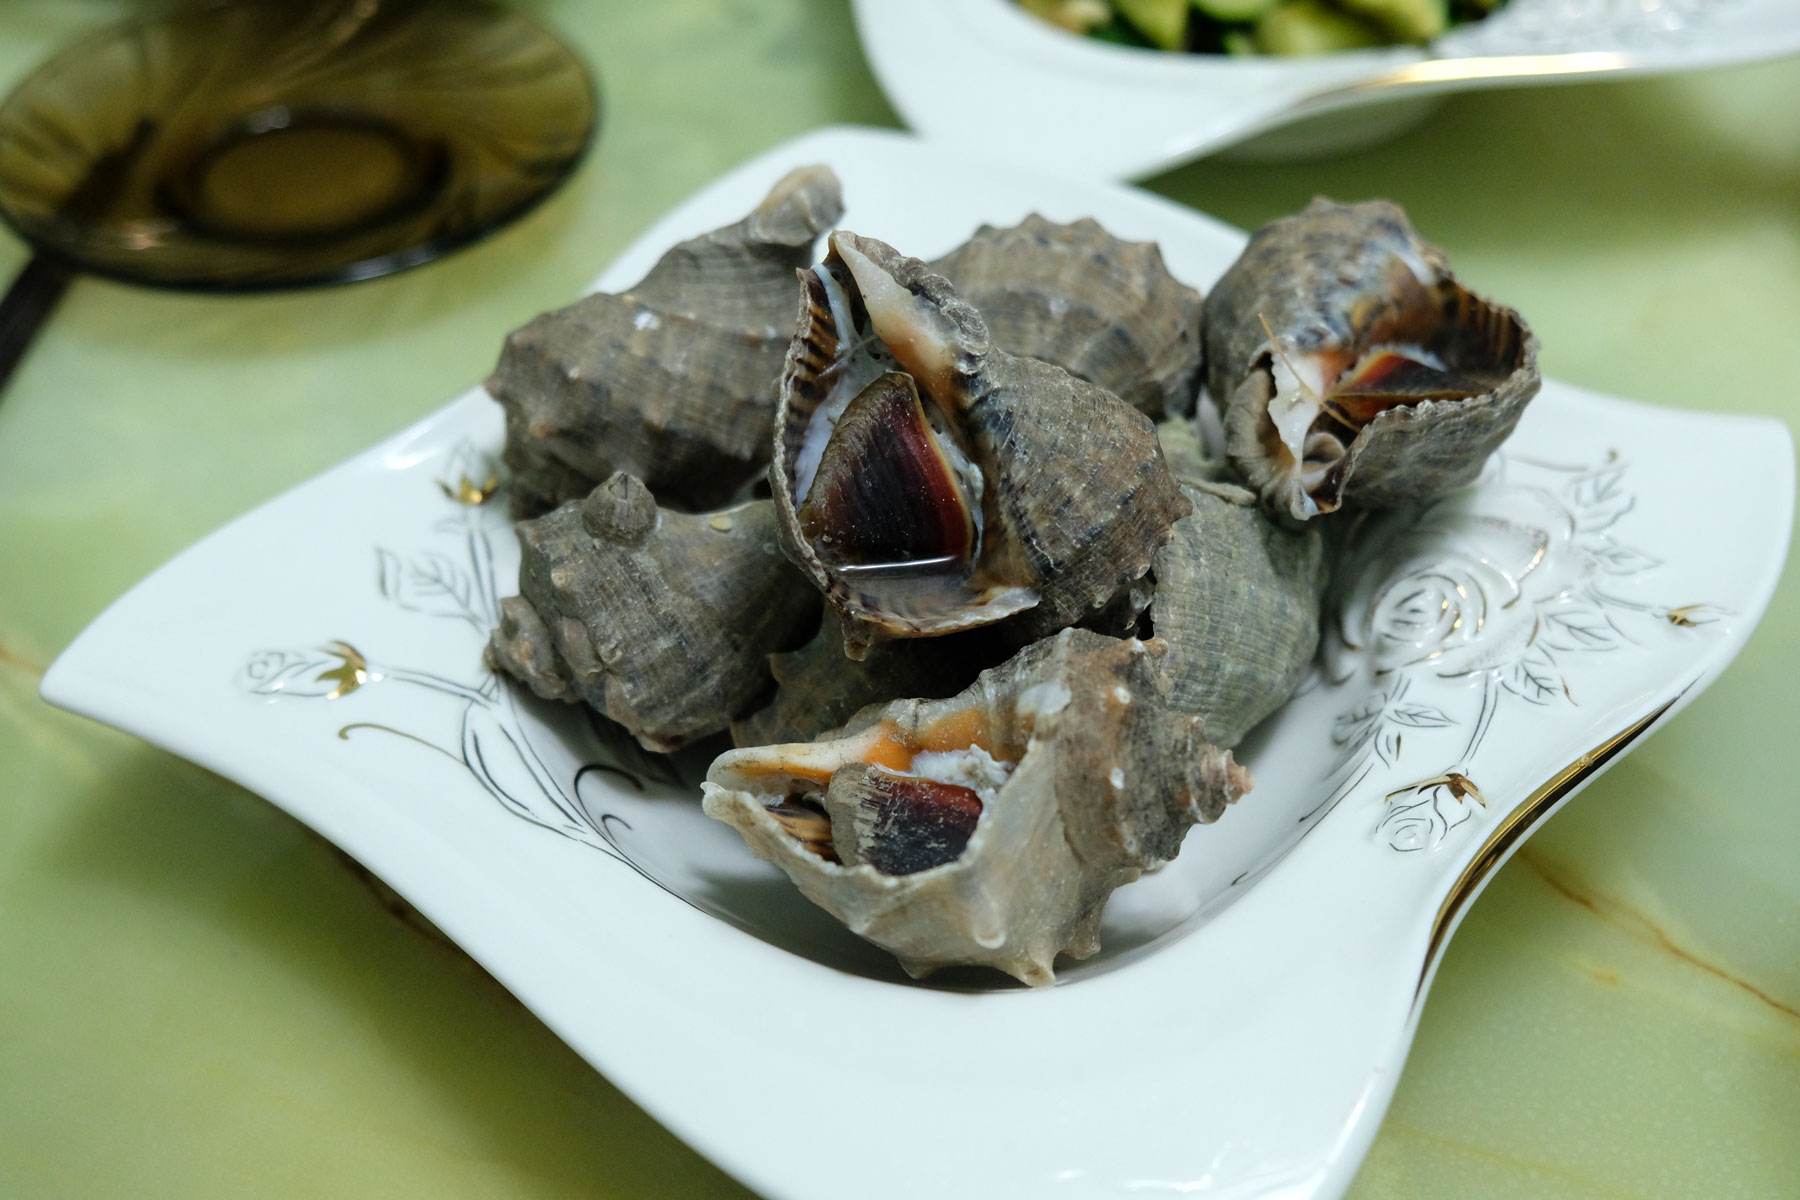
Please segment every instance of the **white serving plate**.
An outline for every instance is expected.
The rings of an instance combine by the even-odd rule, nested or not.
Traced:
[[[1454,90],[1665,73],[1760,60],[1800,51],[1800,5],[1790,0],[1511,0],[1486,20],[1453,29],[1428,47],[1400,46],[1296,58],[1193,55],[1115,46],[1069,34],[1025,13],[1013,0],[853,0],[860,41],[880,86],[910,128],[987,161],[996,157],[1089,178],[1134,179],[1264,134],[1243,152],[1262,157],[1303,157],[1346,152],[1389,136],[1424,115],[1433,95]]]
[[[1093,1196],[1172,1190],[1236,1197],[1331,1197],[1345,1189],[1388,1103],[1443,944],[1490,873],[1556,805],[1705,687],[1741,647],[1768,601],[1785,556],[1793,503],[1793,447],[1778,422],[1651,409],[1549,382],[1481,485],[1412,521],[1382,526],[1334,619],[1344,635],[1299,695],[1240,748],[1258,787],[1216,825],[1196,829],[1177,863],[1117,893],[1106,920],[1106,950],[1036,992],[972,971],[917,985],[813,908],[698,808],[696,789],[625,780],[577,710],[544,705],[499,684],[479,661],[488,626],[518,562],[501,503],[473,503],[502,441],[500,410],[480,391],[211,535],[137,586],[80,636],[44,678],[47,700],[134,733],[257,791],[354,855],[427,915],[611,1080],[698,1150],[771,1198]],[[596,283],[624,288],[673,242],[740,217],[791,166],[825,161],[843,178],[848,226],[929,258],[986,221],[1094,216],[1123,237],[1158,240],[1174,273],[1203,287],[1235,257],[1243,235],[1169,202],[1119,187],[973,167],[901,134],[835,128],[796,139],[731,172],[654,224]],[[1778,514],[1760,528],[1737,519],[1747,510]]]

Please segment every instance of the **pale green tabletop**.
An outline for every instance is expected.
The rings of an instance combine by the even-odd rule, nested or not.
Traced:
[[[35,694],[44,667],[102,607],[175,552],[250,507],[423,415],[486,373],[508,328],[571,298],[642,226],[724,169],[810,126],[894,121],[860,57],[844,0],[690,0],[536,4],[598,68],[609,107],[596,152],[570,187],[520,225],[438,264],[378,282],[272,298],[202,298],[79,281],[0,405],[0,1195],[11,1197],[727,1197],[747,1194],[636,1109],[461,953],[407,923],[327,845],[256,797],[142,743],[48,708]],[[1392,1107],[1352,1194],[1356,1199],[1800,1196],[1800,735],[1795,732],[1800,606],[1790,574],[1759,632],[1724,679],[1553,820],[1493,882],[1448,950]],[[1541,336],[1547,374],[1663,405],[1800,417],[1793,359],[1800,332],[1800,60],[1661,81],[1484,94],[1453,99],[1411,134],[1369,153],[1307,165],[1195,164],[1154,181],[1154,190],[1243,226],[1298,208],[1314,193],[1396,198],[1471,282],[1526,312]],[[0,9],[0,89],[76,34],[145,6],[116,0],[13,0]],[[24,262],[23,246],[0,236],[0,271]]]

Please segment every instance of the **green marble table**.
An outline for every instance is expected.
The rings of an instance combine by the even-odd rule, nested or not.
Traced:
[[[620,1096],[459,951],[426,933],[330,847],[253,795],[139,742],[48,708],[36,696],[43,668],[100,609],[166,558],[228,519],[415,419],[485,374],[507,329],[569,298],[650,219],[725,168],[806,128],[832,122],[894,123],[858,52],[844,0],[670,0],[641,4],[534,4],[597,65],[610,107],[596,152],[570,187],[520,225],[438,264],[374,283],[277,297],[214,299],[79,281],[0,406],[0,1195],[10,1197],[725,1197],[747,1194]],[[1800,1196],[1800,748],[1792,683],[1800,673],[1800,602],[1791,575],[1743,657],[1707,694],[1551,821],[1487,888],[1449,949],[1394,1102],[1352,1193],[1355,1198]],[[1657,404],[1800,417],[1793,357],[1800,325],[1800,60],[1667,80],[1456,97],[1406,137],[1351,157],[1302,165],[1194,164],[1152,181],[1155,191],[1244,226],[1299,207],[1315,192],[1398,199],[1471,281],[1526,311],[1542,337],[1546,373]],[[144,6],[119,0],[12,0],[0,10],[0,88],[76,34]],[[0,271],[23,263],[24,247],[0,236]]]

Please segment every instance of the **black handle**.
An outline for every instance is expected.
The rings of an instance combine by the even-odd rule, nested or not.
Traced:
[[[73,277],[74,271],[41,255],[34,255],[16,277],[0,302],[0,395],[45,321],[57,306]]]

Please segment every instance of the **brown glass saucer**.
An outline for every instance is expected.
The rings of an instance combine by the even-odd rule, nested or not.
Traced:
[[[54,265],[153,286],[213,290],[277,289],[369,278],[422,263],[476,239],[526,212],[568,176],[590,143],[600,110],[593,80],[580,60],[544,28],[524,16],[475,0],[213,0],[113,26],[68,49],[38,69],[0,107],[0,216]]]

